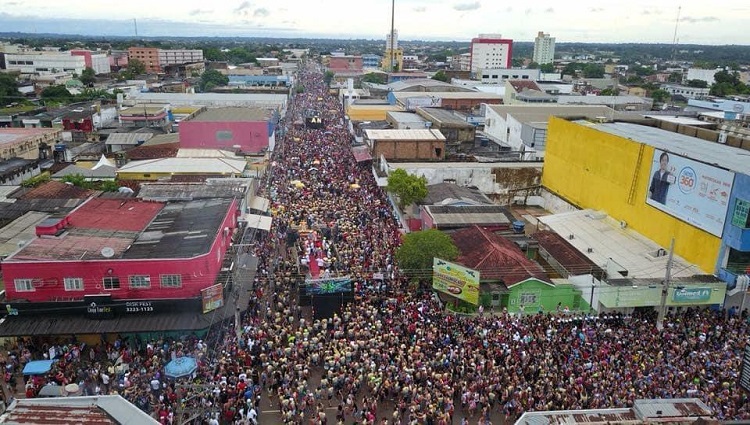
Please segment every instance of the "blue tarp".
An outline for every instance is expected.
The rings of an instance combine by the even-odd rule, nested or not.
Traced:
[[[39,375],[47,373],[55,362],[57,360],[38,360],[36,361],[31,361],[25,365],[23,371],[23,375]]]

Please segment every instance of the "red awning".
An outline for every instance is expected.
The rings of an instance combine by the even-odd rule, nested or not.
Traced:
[[[366,147],[359,147],[357,148],[353,148],[352,151],[356,161],[359,162],[369,161],[373,159],[369,151]]]

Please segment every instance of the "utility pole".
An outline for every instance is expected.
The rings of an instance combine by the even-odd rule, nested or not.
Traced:
[[[394,58],[395,54],[394,50],[395,42],[395,31],[394,27],[395,23],[395,0],[392,0],[391,28],[390,47],[390,72],[393,73],[395,69]]]
[[[671,274],[673,262],[675,240],[676,239],[672,238],[670,246],[666,268],[665,277],[662,287],[662,293],[659,311],[658,312],[657,323],[656,323],[658,331],[663,329],[663,323],[666,313],[666,302],[669,292],[671,280]]]

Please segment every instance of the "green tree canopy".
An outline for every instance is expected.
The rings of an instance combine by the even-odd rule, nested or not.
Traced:
[[[714,77],[715,83],[711,86],[710,93],[711,95],[720,96],[727,96],[739,94],[750,94],[750,87],[740,81],[738,72],[734,71],[730,72],[726,71],[720,71],[715,73]]]
[[[671,97],[670,93],[665,90],[661,89],[658,89],[651,92],[651,98],[656,102],[662,103],[670,99]]]
[[[82,72],[79,78],[82,83],[86,86],[91,86],[95,81],[95,77],[96,73],[95,72],[92,68],[88,67],[86,67]]]
[[[212,69],[206,71],[202,74],[199,87],[201,91],[208,91],[215,87],[220,86],[226,86],[229,82],[229,78],[217,70]]]
[[[443,70],[440,70],[434,74],[432,78],[432,79],[444,82],[448,82],[449,80],[449,78]]]
[[[416,277],[430,277],[434,258],[436,257],[450,261],[454,260],[458,257],[459,253],[458,249],[451,238],[447,234],[435,229],[426,230],[410,233],[404,236],[403,243],[398,249],[395,256],[399,267],[403,273]]]
[[[555,72],[555,68],[553,63],[546,63],[540,65],[539,68],[542,73],[551,73]]]
[[[146,72],[146,68],[145,64],[141,61],[137,59],[129,59],[127,70],[131,77],[144,74]]]
[[[378,84],[386,84],[387,80],[387,74],[375,72],[370,73],[366,74],[362,77],[361,81],[364,82]]]
[[[324,75],[324,80],[326,84],[326,85],[330,85],[333,78],[335,74],[334,73],[330,71],[326,71]]]
[[[687,87],[702,88],[707,88],[708,86],[708,82],[704,80],[696,79],[691,79],[686,82]]]
[[[397,169],[388,176],[387,190],[395,194],[398,198],[398,206],[401,209],[415,202],[423,200],[428,195],[427,186],[427,181],[424,176],[420,177],[415,176],[408,173],[402,169]]]
[[[1,107],[14,102],[19,102],[22,97],[21,93],[18,90],[16,79],[13,75],[5,73],[0,73],[0,107]]]
[[[59,102],[64,102],[72,100],[74,96],[69,92],[65,86],[61,85],[51,85],[42,90],[41,95],[43,99],[51,100]]]
[[[586,78],[604,78],[604,66],[598,64],[588,63],[583,68],[583,76]]]

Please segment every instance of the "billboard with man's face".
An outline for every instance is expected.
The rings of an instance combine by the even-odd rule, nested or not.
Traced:
[[[664,151],[655,150],[652,162],[650,177],[648,183],[646,203],[684,221],[718,237],[722,236],[724,224],[734,177],[732,172],[721,169]]]

